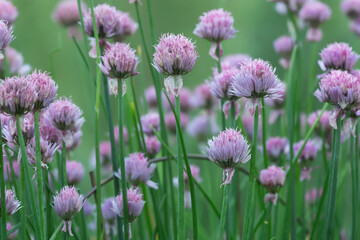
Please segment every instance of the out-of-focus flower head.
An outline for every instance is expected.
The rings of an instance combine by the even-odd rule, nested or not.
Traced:
[[[34,117],[32,113],[28,113],[20,118],[20,127],[22,131],[22,134],[24,139],[25,145],[28,145],[33,138],[34,136]],[[3,126],[3,135],[5,138],[7,143],[14,144],[17,146],[20,146],[16,124],[16,118],[12,118],[8,121],[7,125]]]
[[[266,150],[268,155],[270,159],[271,160],[275,162],[279,162],[280,159],[279,159],[282,154],[284,154],[286,146],[287,146],[287,140],[286,138],[276,137],[271,137],[273,138],[269,138],[266,142]]]
[[[278,38],[274,41],[274,48],[276,52],[282,56],[282,57],[279,61],[280,64],[283,68],[288,69],[290,66],[290,60],[292,51],[295,45],[295,40],[291,37],[286,35]]]
[[[145,201],[143,201],[143,195],[139,192],[137,188],[133,189],[132,188],[127,190],[127,195],[128,215],[128,219],[129,223],[133,222],[141,213],[145,204]],[[119,217],[123,218],[123,197],[121,193],[120,195],[116,196],[114,200],[113,201],[113,210]]]
[[[52,161],[56,151],[57,151],[58,147],[58,145],[52,143],[40,138],[40,148],[41,160],[41,164],[43,168],[48,168],[48,164]],[[35,139],[33,138],[29,145],[27,147],[27,152],[30,164],[35,165],[36,163],[36,148]]]
[[[5,201],[5,211],[6,215],[10,216],[17,212],[21,207],[21,202],[17,199],[14,191],[10,189],[5,189],[5,197],[1,196],[1,193],[0,196],[0,201]],[[0,209],[1,211],[1,207],[0,205]],[[0,211],[0,215],[1,217],[1,213]]]
[[[168,113],[165,117],[165,124],[167,128],[168,128],[170,132],[175,133],[176,133],[177,130],[176,119],[173,113]],[[185,113],[181,113],[180,116],[180,123],[181,129],[184,129],[187,125],[189,121],[189,118],[187,114]]]
[[[145,136],[145,143],[148,155],[150,159],[154,157],[160,152],[161,148],[161,142],[158,140],[156,136]]]
[[[200,114],[191,120],[187,126],[186,130],[190,136],[195,137],[201,141],[204,141],[208,135],[212,135],[218,132],[219,128],[216,122],[216,120],[213,116],[209,116],[206,114]]]
[[[260,173],[260,181],[262,185],[266,187],[269,193],[265,194],[264,201],[265,203],[269,201],[270,200],[275,206],[278,198],[277,193],[282,186],[284,185],[286,176],[286,172],[281,168],[283,167],[278,167],[273,165],[273,166],[268,167],[267,169],[263,169]]]
[[[18,11],[16,7],[17,6],[14,6],[12,2],[7,0],[0,0],[0,20],[2,20],[6,21],[9,25],[13,25],[18,16]]]
[[[153,112],[145,115],[141,116],[141,123],[143,131],[146,135],[154,135],[153,128],[155,131],[159,131],[160,129],[160,121],[159,114],[154,112]]]
[[[8,47],[10,43],[14,38],[12,34],[12,27],[9,26],[6,21],[0,19],[0,59],[1,61],[4,57],[2,51]]]
[[[53,13],[53,19],[59,24],[65,27],[71,27],[79,24],[80,19],[79,14],[78,4],[77,0],[61,0],[57,5],[54,12]],[[81,0],[81,8],[83,15],[85,12],[86,6]]]
[[[68,185],[75,185],[81,182],[84,176],[85,171],[82,163],[77,161],[67,161],[66,165],[67,177],[67,181]]]
[[[359,18],[360,14],[360,1],[358,0],[343,0],[341,3],[341,8],[344,13],[351,19],[353,19],[355,20]]]

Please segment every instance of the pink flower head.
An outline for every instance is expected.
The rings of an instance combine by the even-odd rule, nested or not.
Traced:
[[[20,75],[24,69],[26,65],[23,64],[24,62],[22,54],[13,48],[9,47],[8,46],[5,50],[6,59],[8,63],[9,70],[11,74],[19,73]],[[3,60],[0,60],[0,71],[3,71]]]
[[[317,155],[318,149],[318,148],[314,141],[310,140],[305,144],[305,146],[299,157],[299,162],[304,165],[308,165],[310,162],[314,161]],[[294,149],[294,155],[297,155],[303,143],[303,141],[301,141],[293,145]]]
[[[88,200],[84,202],[83,207],[85,217],[90,216],[93,214],[96,208],[97,207],[93,204],[91,204]]]
[[[111,38],[122,33],[123,29],[122,30],[121,18],[118,11],[115,7],[110,6],[107,4],[99,4],[94,8],[94,12],[95,20],[99,38]],[[84,16],[84,27],[85,31],[89,36],[94,37],[93,25],[93,21],[90,9]]]
[[[25,144],[25,145],[29,144],[32,139],[34,136],[34,118],[32,114],[33,113],[28,113],[20,118],[20,125]],[[8,121],[7,125],[3,126],[3,135],[8,143],[11,143],[20,146],[16,124],[16,118],[12,118]]]
[[[145,94],[146,102],[149,108],[156,108],[158,105],[157,100],[156,91],[154,86],[150,86],[152,87],[148,87],[145,91]]]
[[[100,161],[102,166],[106,168],[104,169],[111,169],[111,156],[112,158],[111,151],[111,143],[108,141],[103,141],[105,142],[100,142],[99,148],[100,154]]]
[[[5,189],[5,212],[8,216],[12,215],[18,211],[21,207],[21,202],[17,199],[14,191],[13,190]],[[0,194],[0,201],[3,201],[4,198],[1,196],[1,192]],[[1,211],[0,212],[0,218],[1,216]],[[1,206],[0,205],[0,210],[1,210]]]
[[[50,124],[43,119],[41,120],[40,121],[40,137],[46,141],[47,141],[53,144],[60,145],[58,146],[62,145],[62,137],[63,139],[62,133],[61,131],[51,124]]]
[[[33,73],[27,76],[28,80],[29,81],[33,82],[35,84],[36,88],[37,97],[34,105],[34,109],[37,110],[45,108],[49,106],[54,100],[55,99],[58,87],[57,85],[48,73],[35,70]]]
[[[271,160],[278,162],[280,157],[282,153],[283,154],[287,145],[287,140],[286,138],[276,137],[271,137],[273,138],[269,138],[266,142],[266,149],[267,153]]]
[[[210,90],[213,96],[216,98],[224,100],[236,99],[236,98],[231,92],[231,86],[234,80],[235,75],[237,75],[238,71],[236,68],[231,68],[221,72],[220,74],[214,76],[213,80],[210,84]]]
[[[233,54],[227,56],[222,59],[221,66],[222,70],[223,70],[231,68],[240,68],[240,66],[247,62],[251,60],[251,58],[249,55],[245,54]]]
[[[40,146],[41,160],[41,164],[43,168],[48,168],[48,164],[52,161],[56,151],[57,151],[58,147],[58,145],[49,142],[41,138],[40,139]],[[35,141],[34,137],[28,146],[27,145],[27,150],[29,161],[30,164],[35,165],[36,163],[36,150]]]
[[[144,153],[133,153],[128,156],[130,157],[125,158],[125,171],[127,180],[134,186],[137,187],[142,183],[152,188],[156,189],[158,188],[156,183],[150,180],[151,177],[156,167],[155,163],[149,165],[147,157],[145,157]],[[120,173],[120,168],[119,171]]]
[[[261,170],[260,174],[260,178],[261,184],[267,188],[269,192],[276,193],[279,189],[279,188],[283,186],[285,181],[286,176],[286,172],[281,168],[283,167],[278,167],[274,165],[273,165],[265,169]]]
[[[2,53],[2,49],[3,51],[10,43],[14,38],[12,34],[12,27],[9,26],[5,21],[0,19],[0,59],[1,61],[4,57]]]
[[[326,135],[324,136],[331,134],[332,128],[330,125],[329,119],[331,114],[331,112],[329,111],[324,111],[324,112],[320,119],[320,125],[322,132]],[[321,111],[320,110],[310,114],[307,120],[307,123],[310,125],[308,126],[313,126],[317,118]]]
[[[273,99],[280,99],[283,88],[283,84],[278,78],[275,74],[275,71],[269,63],[265,61],[260,59],[256,59],[248,62],[241,66],[240,70],[236,74],[232,83],[230,92],[235,96],[239,98],[244,97],[249,99],[245,106],[251,114],[254,114],[257,105],[259,107],[259,112],[262,106],[260,99],[267,97]]]
[[[77,0],[63,0],[57,4],[56,8],[53,14],[53,17],[56,22],[61,25],[65,27],[70,27],[78,24],[80,20]],[[81,2],[82,11],[83,15],[85,13],[84,9],[86,8],[85,4]]]
[[[6,78],[0,85],[0,111],[12,115],[24,115],[33,110],[37,97],[35,83],[28,81],[27,77],[23,76],[15,76],[10,78]]]
[[[199,167],[195,165],[190,165],[190,168],[191,174],[193,178],[194,179],[198,182],[202,181],[201,180],[200,173],[200,167]],[[189,179],[186,171],[184,169],[184,179],[185,185],[189,186]]]
[[[299,13],[299,17],[305,22],[309,23],[309,28],[307,32],[307,40],[310,41],[317,42],[321,40],[322,38],[322,32],[320,28],[319,29],[320,24],[326,21],[330,18],[331,14],[331,11],[329,7],[325,4],[319,1],[308,1],[308,2],[304,4]]]
[[[195,93],[191,98],[191,102],[192,106],[197,107],[206,108],[204,109],[211,110],[215,102],[215,100],[211,92],[211,88],[209,83],[204,83],[197,86],[194,91]],[[180,102],[181,100],[183,98],[180,98]]]
[[[350,30],[358,36],[360,36],[360,18],[359,18],[355,20],[352,20],[350,23]]]
[[[13,25],[18,16],[18,11],[16,7],[17,6],[14,6],[12,2],[7,0],[0,0],[0,20],[2,20],[6,21],[9,25]]]
[[[117,143],[118,145],[119,143],[119,126],[115,126],[114,129],[114,136],[115,140]],[[126,127],[124,125],[123,130],[123,136],[125,144],[129,143],[128,142],[128,137],[129,139],[128,132],[128,131]]]
[[[305,197],[305,201],[310,205],[314,205],[319,198],[321,197],[322,193],[322,189],[318,189],[314,188],[313,189],[306,192]]]
[[[171,131],[169,132],[176,133],[177,130],[176,121],[175,117],[173,113],[168,113],[165,117],[165,123],[166,127]],[[184,129],[188,123],[189,122],[189,118],[187,114],[185,113],[181,113],[180,116],[180,124],[182,129]]]
[[[360,15],[360,1],[358,0],[343,0],[341,4],[341,8],[344,13],[350,18],[353,19],[357,19]]]
[[[143,209],[145,202],[144,200],[143,202],[143,195],[139,193],[138,189],[136,188],[134,189],[128,189],[127,192],[127,198],[128,204],[127,202],[128,207],[129,223],[133,222],[141,213]],[[116,196],[113,202],[113,210],[119,217],[123,218],[123,197],[121,193],[120,195]]]
[[[179,95],[180,97],[180,109],[181,111],[186,113],[190,111],[193,107],[192,99],[193,93],[187,88],[183,88]],[[166,100],[164,103],[165,107],[170,111],[171,111],[171,107],[167,99]],[[175,106],[175,97],[174,95],[170,95],[169,97],[171,102],[172,102],[173,106]]]
[[[337,43],[329,44],[325,49],[324,48],[320,54],[321,58],[321,60],[320,64],[323,68],[323,70],[329,69],[336,70],[344,70],[351,71],[355,65],[359,58],[359,55],[352,51],[352,48],[346,43],[339,43],[335,42]]]
[[[51,124],[57,128],[62,131],[66,131],[75,132],[79,131],[81,127],[85,120],[82,116],[82,112],[80,108],[73,103],[70,99],[65,98],[61,98],[57,100],[50,104],[48,110],[44,114],[45,119]]]
[[[129,44],[121,43],[116,43],[112,45],[106,50],[104,55],[102,58],[102,64],[99,65],[104,74],[110,78],[123,79],[133,76],[137,75],[136,68],[138,64],[138,58],[135,54],[135,50],[131,49]]]
[[[156,136],[146,136],[145,139],[145,143],[147,151],[149,158],[153,158],[154,157],[160,152],[161,148],[161,143],[157,138]]]
[[[132,35],[136,32],[138,28],[138,24],[129,16],[129,13],[118,11],[118,17],[120,18],[121,26],[122,31],[118,33],[114,36],[114,40],[118,42],[120,42],[124,41],[127,36],[131,36]]]
[[[67,161],[66,166],[67,175],[67,179],[68,185],[75,185],[79,183],[80,183],[84,176],[84,172],[85,172],[83,165],[81,162],[73,161]]]
[[[320,102],[327,102],[335,106],[329,118],[331,126],[335,129],[337,129],[336,119],[339,114],[344,110],[349,110],[359,105],[360,101],[360,83],[359,79],[355,76],[349,73],[339,70],[332,70],[329,74],[325,75],[321,80],[319,85],[320,89],[316,90],[314,94]]]
[[[63,220],[64,220],[64,226],[62,230],[62,231],[67,232],[72,236],[71,227],[71,221],[75,216],[81,210],[83,206],[83,196],[78,193],[75,187],[71,186],[65,186],[54,198],[54,209],[57,215]]]
[[[155,47],[154,59],[153,60],[153,65],[158,72],[167,76],[169,76],[164,80],[164,84],[167,91],[172,93],[173,95],[178,96],[183,83],[181,75],[185,75],[192,70],[198,57],[198,55],[193,42],[181,34],[176,35],[168,33],[169,34],[162,35],[158,43]]]
[[[115,199],[114,197],[110,197],[110,198],[105,199],[103,203],[101,205],[102,214],[105,221],[108,222],[112,223],[115,220],[116,216],[116,215],[112,208],[113,208],[113,202]]]
[[[282,56],[282,57],[279,61],[280,64],[283,68],[288,69],[290,66],[290,60],[292,51],[295,44],[295,40],[292,37],[288,36],[285,35],[278,38],[274,41],[274,48],[276,52]]]
[[[149,113],[145,115],[141,116],[141,123],[143,131],[146,135],[153,135],[153,128],[155,131],[159,131],[160,129],[160,121],[159,114],[154,112],[153,113]]]
[[[187,126],[186,130],[190,136],[198,138],[200,140],[205,140],[207,135],[217,133],[219,130],[219,128],[214,117],[210,116],[206,114],[199,114],[191,120]]]
[[[18,237],[17,236],[19,230],[17,230],[13,232],[7,236],[7,240],[14,240]],[[6,230],[9,231],[15,226],[12,226],[8,221],[6,224]]]
[[[214,137],[208,141],[208,146],[204,149],[204,153],[209,159],[220,167],[224,169],[223,174],[223,185],[230,183],[236,167],[241,163],[242,164],[246,163],[250,159],[250,155],[249,146],[246,140],[239,130],[232,129],[227,129],[221,132],[218,136]]]

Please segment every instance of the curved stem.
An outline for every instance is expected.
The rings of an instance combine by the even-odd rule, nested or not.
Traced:
[[[273,204],[271,203],[269,203],[268,208],[266,210],[265,223],[266,225],[264,231],[264,238],[262,239],[266,240],[270,240],[271,238],[271,212]]]
[[[5,196],[5,183],[4,174],[4,170],[3,151],[2,134],[1,118],[0,120],[0,189],[1,187],[0,193],[0,197],[3,196]],[[1,201],[1,239],[6,239],[7,234],[6,223],[6,210],[5,201]],[[9,159],[9,162],[13,160]]]
[[[61,184],[63,188],[66,184],[67,186],[67,175],[66,158],[66,144],[64,140],[62,142],[62,152],[61,157],[62,167],[63,171],[62,169],[62,174],[61,178],[62,180],[62,184]]]
[[[259,113],[258,108],[257,106],[255,110],[254,121],[253,136],[251,148],[250,170],[249,180],[249,184],[247,200],[245,212],[245,214],[243,232],[243,239],[245,240],[249,239],[250,236],[252,232],[252,229],[250,229],[250,225],[251,219],[255,216],[251,216],[251,211],[253,203],[254,204],[252,200],[255,196],[253,198],[253,193],[255,177],[255,165],[256,155],[257,145],[258,127]]]
[[[266,145],[266,140],[267,136],[266,127],[267,126],[266,121],[266,108],[264,98],[261,99],[262,105],[262,136],[263,152],[264,164],[264,168],[267,168],[268,166],[267,152]]]
[[[351,169],[352,189],[352,224],[351,239],[357,239],[357,230],[358,226],[357,223],[358,213],[357,209],[358,203],[358,185],[356,173],[356,162],[355,155],[359,153],[355,152],[354,153],[355,140],[355,136],[354,138],[351,134],[350,137],[350,155]]]
[[[231,184],[225,184],[223,189],[223,193],[222,206],[221,215],[218,232],[217,239],[219,240],[223,239],[224,228],[225,224],[226,216],[227,216],[228,198],[230,186],[229,185]]]
[[[123,126],[123,92],[122,83],[123,79],[118,79],[118,114],[119,136],[119,141],[120,151],[119,149],[120,155],[119,153],[120,161],[120,166],[121,176],[125,176],[125,168],[124,151],[124,147]],[[123,204],[123,210],[124,214],[123,221],[124,235],[124,239],[127,240],[129,239],[129,231],[128,210],[128,204]],[[121,177],[121,185],[122,191],[123,203],[127,203],[127,192],[126,177]]]

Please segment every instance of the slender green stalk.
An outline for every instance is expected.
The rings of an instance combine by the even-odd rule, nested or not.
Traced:
[[[1,118],[0,120],[0,189],[1,187],[0,197],[1,195],[3,200],[4,199],[5,193],[5,184],[4,173],[4,169],[3,152],[2,133]],[[1,201],[1,239],[6,239],[6,231],[7,233],[6,226],[6,211],[5,200]],[[9,159],[9,163],[11,160],[12,159]]]
[[[324,239],[332,239],[334,223],[335,215],[335,209],[336,197],[337,187],[338,169],[340,150],[341,127],[341,115],[340,113],[337,119],[337,130],[333,130],[333,138],[335,138],[335,144],[332,149],[333,153],[330,164],[330,177],[329,196],[328,203],[326,209],[327,213],[326,214],[326,222],[324,234]]]
[[[267,168],[268,166],[267,150],[266,147],[267,134],[266,127],[267,126],[266,119],[266,108],[264,98],[261,99],[262,105],[262,136],[263,152],[264,164],[264,168]]]
[[[46,186],[45,188],[45,199],[46,217],[46,223],[47,221],[46,228],[46,239],[49,239],[51,236],[52,231],[53,233],[53,226],[52,215],[52,211],[50,195],[51,194],[49,189]],[[49,183],[48,174],[48,170],[45,169],[43,173],[44,177],[45,186],[50,184]]]
[[[255,196],[253,198],[253,191],[254,187],[253,187],[255,179],[255,166],[256,156],[257,144],[258,128],[258,124],[259,116],[258,105],[255,110],[254,121],[253,136],[251,148],[250,170],[249,181],[248,193],[246,206],[245,213],[243,228],[243,238],[244,240],[248,240],[252,232],[252,229],[250,229],[250,224],[251,218],[255,217],[251,215],[251,211],[253,203],[254,204],[252,200]]]
[[[125,175],[125,168],[124,151],[124,147],[123,126],[123,94],[122,83],[123,79],[118,79],[118,114],[119,136],[119,144],[120,148],[119,152],[120,166],[121,176],[126,176]],[[123,210],[124,214],[123,221],[124,235],[124,239],[127,240],[129,239],[129,231],[128,210],[128,205],[124,204]],[[123,203],[127,203],[127,191],[126,178],[122,177],[121,180],[122,195],[123,199]]]
[[[101,187],[100,189],[101,181],[101,175],[100,168],[101,170],[100,159],[100,152],[99,148],[100,140],[100,128],[99,130],[100,121],[99,117],[100,111],[101,81],[101,71],[99,65],[101,61],[100,58],[100,51],[98,31],[97,30],[94,11],[93,0],[89,0],[92,18],[93,28],[95,38],[97,58],[96,79],[96,91],[95,114],[95,141],[96,163],[96,189],[97,199],[96,203],[97,217],[97,239],[101,239],[102,235],[102,224],[101,201]]]
[[[24,161],[21,161],[20,172],[20,183],[21,201],[23,203],[27,202],[26,201],[26,193],[25,188],[26,190],[25,177],[25,172]],[[20,230],[21,239],[26,239],[26,207],[24,203],[24,206],[20,211],[21,219],[21,224],[22,226]]]
[[[67,162],[66,157],[67,159],[66,154],[66,144],[64,140],[62,140],[62,151],[61,156],[62,172],[62,176],[59,177],[62,179],[62,187],[66,185],[67,185],[67,175],[66,160]]]
[[[58,235],[61,230],[64,223],[65,222],[61,222],[58,227],[57,227],[55,231],[52,235],[49,240],[55,240],[56,239]]]
[[[39,110],[35,110],[34,115],[35,140],[36,156],[36,169],[37,175],[36,173],[38,187],[39,203],[39,209],[40,209],[39,213],[40,217],[39,219],[41,228],[40,227],[41,231],[42,239],[46,239],[45,234],[45,217],[43,191],[44,187],[43,186],[43,176],[41,162],[41,155],[40,140],[40,136],[39,115]]]
[[[271,203],[269,203],[267,210],[266,208],[265,225],[266,223],[265,227],[264,232],[264,238],[262,239],[266,240],[271,239],[271,212],[273,204]]]
[[[358,185],[356,173],[356,162],[355,155],[359,153],[354,152],[355,142],[355,137],[351,135],[350,138],[350,155],[351,169],[352,189],[352,226],[351,239],[357,239],[357,230],[358,226],[357,223],[358,213],[357,209],[358,203]]]
[[[224,228],[225,224],[226,216],[227,216],[228,198],[230,186],[229,185],[231,184],[225,184],[223,189],[223,193],[222,206],[221,215],[218,232],[217,239],[219,240],[223,239]]]

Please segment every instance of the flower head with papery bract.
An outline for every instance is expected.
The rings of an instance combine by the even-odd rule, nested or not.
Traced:
[[[221,72],[221,73],[215,76],[214,77],[212,82],[210,82],[210,90],[213,96],[216,98],[224,100],[229,100],[233,98],[237,99],[236,98],[231,92],[231,86],[234,80],[234,76],[238,74],[238,70],[234,68],[230,68]]]
[[[18,11],[11,1],[4,0],[0,0],[0,20],[2,20],[6,21],[9,25],[13,25],[18,16]]]
[[[62,231],[67,232],[72,236],[71,227],[71,221],[75,216],[82,209],[83,203],[83,196],[78,193],[75,187],[73,187],[65,186],[54,198],[54,209],[57,215],[63,220],[64,220],[64,225],[62,229]]]
[[[131,49],[129,44],[121,43],[116,43],[112,45],[106,50],[104,55],[102,58],[102,64],[99,65],[104,74],[110,78],[123,79],[133,76],[137,75],[136,68],[138,64],[138,58],[135,54],[135,50]]]
[[[34,117],[32,113],[28,113],[20,118],[20,128],[21,128],[24,141],[25,145],[28,145],[33,138],[35,133],[34,130]],[[7,124],[3,126],[3,135],[5,138],[7,143],[15,144],[16,146],[20,146],[19,138],[16,125],[16,120],[15,118],[11,118]]]
[[[341,10],[351,19],[358,19],[360,15],[360,1],[358,0],[343,0],[341,4]]]
[[[5,211],[6,215],[10,216],[17,212],[21,207],[21,202],[17,199],[14,191],[9,189],[5,189]],[[0,195],[0,203],[4,199],[1,195],[1,192]],[[0,218],[1,216],[1,211],[0,212]],[[0,205],[0,210],[1,210],[1,206]]]
[[[326,48],[322,50],[320,54],[321,58],[320,66],[323,67],[323,70],[329,69],[336,70],[344,70],[351,71],[355,65],[359,58],[359,55],[352,51],[352,48],[346,43],[339,43],[335,42],[337,43],[328,44]]]
[[[73,103],[70,99],[65,98],[61,98],[57,100],[50,104],[48,110],[44,114],[44,118],[51,124],[60,130],[63,131],[77,132],[81,127],[85,121],[82,116],[82,112],[80,108]]]
[[[295,41],[292,37],[288,36],[285,35],[278,38],[274,41],[274,48],[276,52],[282,56],[282,57],[279,61],[280,64],[283,68],[288,69],[290,66],[290,59],[292,51],[295,45]]]
[[[132,35],[136,32],[138,28],[138,24],[135,22],[133,20],[129,15],[129,13],[118,11],[118,15],[120,19],[121,24],[122,28],[121,26],[122,31],[118,33],[114,36],[114,40],[118,42],[120,42],[124,41],[127,36],[131,36]]]
[[[49,142],[41,138],[40,139],[40,148],[41,160],[41,164],[43,168],[48,168],[48,164],[52,161],[55,154],[59,146],[55,144]],[[35,165],[36,163],[36,151],[35,140],[33,139],[27,147],[27,152],[30,164]]]
[[[232,129],[227,129],[221,132],[218,136],[214,137],[208,141],[208,146],[204,149],[204,153],[209,159],[220,167],[224,169],[223,174],[223,184],[228,184],[230,183],[236,167],[240,164],[244,164],[250,159],[250,155],[249,146],[246,140],[239,130]]]
[[[67,175],[67,181],[69,185],[75,185],[79,183],[80,183],[84,176],[84,172],[85,172],[83,165],[81,162],[73,161],[67,161],[66,167]]]
[[[98,4],[94,9],[95,20],[98,34],[100,38],[111,38],[117,35],[122,33],[121,17],[119,17],[119,14],[115,7],[110,6],[107,4]],[[86,34],[90,36],[90,37],[94,37],[93,24],[92,14],[90,10],[84,15],[84,27]]]
[[[12,34],[12,28],[8,26],[8,25],[4,20],[0,20],[0,59],[1,61],[4,57],[2,53],[2,49],[3,51],[10,43],[14,38]]]
[[[275,162],[279,162],[281,154],[283,154],[287,145],[287,140],[286,138],[276,137],[271,137],[273,138],[269,138],[266,142],[266,150],[268,155],[271,160]]]
[[[13,48],[9,47],[8,46],[5,50],[6,59],[8,63],[8,67],[11,74],[13,74],[17,73],[22,74],[22,71],[29,65],[24,65],[24,60],[22,54]],[[2,72],[4,71],[3,64],[3,60],[0,60],[0,72]]]
[[[53,19],[59,24],[66,27],[70,27],[78,24],[79,20],[80,21],[78,4],[77,0],[63,0],[57,4],[56,8],[53,14]],[[82,14],[86,13],[85,12],[84,9],[86,8],[85,4],[81,2]]]
[[[330,121],[330,125],[335,129],[337,129],[336,119],[340,113],[344,110],[349,110],[359,105],[360,103],[360,83],[359,79],[355,76],[349,73],[339,70],[332,70],[329,74],[325,75],[321,80],[319,85],[320,89],[317,89],[314,94],[320,102],[327,102],[335,106],[334,107],[329,119]]]
[[[128,219],[129,223],[133,222],[141,213],[145,204],[145,201],[143,201],[143,195],[139,193],[137,188],[133,189],[128,189],[127,192],[127,198],[128,204],[127,202],[128,208]],[[123,218],[123,197],[121,193],[120,195],[116,196],[114,200],[113,201],[113,210],[119,217]]]
[[[267,188],[269,192],[276,193],[278,190],[278,188],[283,186],[285,181],[286,174],[284,170],[282,170],[282,167],[278,167],[273,165],[274,166],[271,166],[266,169],[261,170],[260,174],[260,178],[261,184]]]
[[[281,82],[275,74],[275,71],[269,63],[263,60],[259,59],[254,60],[250,61],[241,66],[240,70],[237,72],[231,85],[231,94],[239,98],[242,97],[249,98],[245,106],[251,114],[255,113],[256,106],[259,106],[259,111],[262,106],[260,98],[266,98],[279,99],[284,84]]]
[[[159,114],[154,112],[153,113],[149,113],[140,117],[142,118],[140,119],[143,131],[146,135],[154,135],[153,128],[155,131],[159,131],[160,129],[160,121]]]
[[[0,85],[0,111],[14,116],[17,115],[24,115],[33,110],[37,97],[36,88],[35,83],[28,81],[27,77],[23,76],[15,76],[10,78],[6,78]]]
[[[48,73],[35,70],[33,73],[27,76],[28,81],[30,81],[34,83],[36,87],[36,91],[37,95],[36,100],[34,106],[34,110],[37,110],[45,108],[49,106],[54,100],[55,99],[58,87],[57,85]]]
[[[128,181],[134,186],[137,187],[142,183],[152,188],[156,189],[158,188],[156,183],[150,180],[151,177],[157,165],[153,164],[149,164],[148,160],[144,153],[133,153],[128,156],[130,157],[125,158],[125,172],[127,180]],[[120,174],[120,169],[119,172]]]
[[[154,59],[153,60],[153,65],[158,72],[167,76],[164,82],[167,91],[172,93],[173,95],[178,96],[179,93],[182,86],[182,79],[180,75],[184,75],[192,70],[198,57],[198,55],[193,42],[191,40],[180,34],[176,35],[168,33],[161,36],[161,37],[158,43],[155,47]]]

